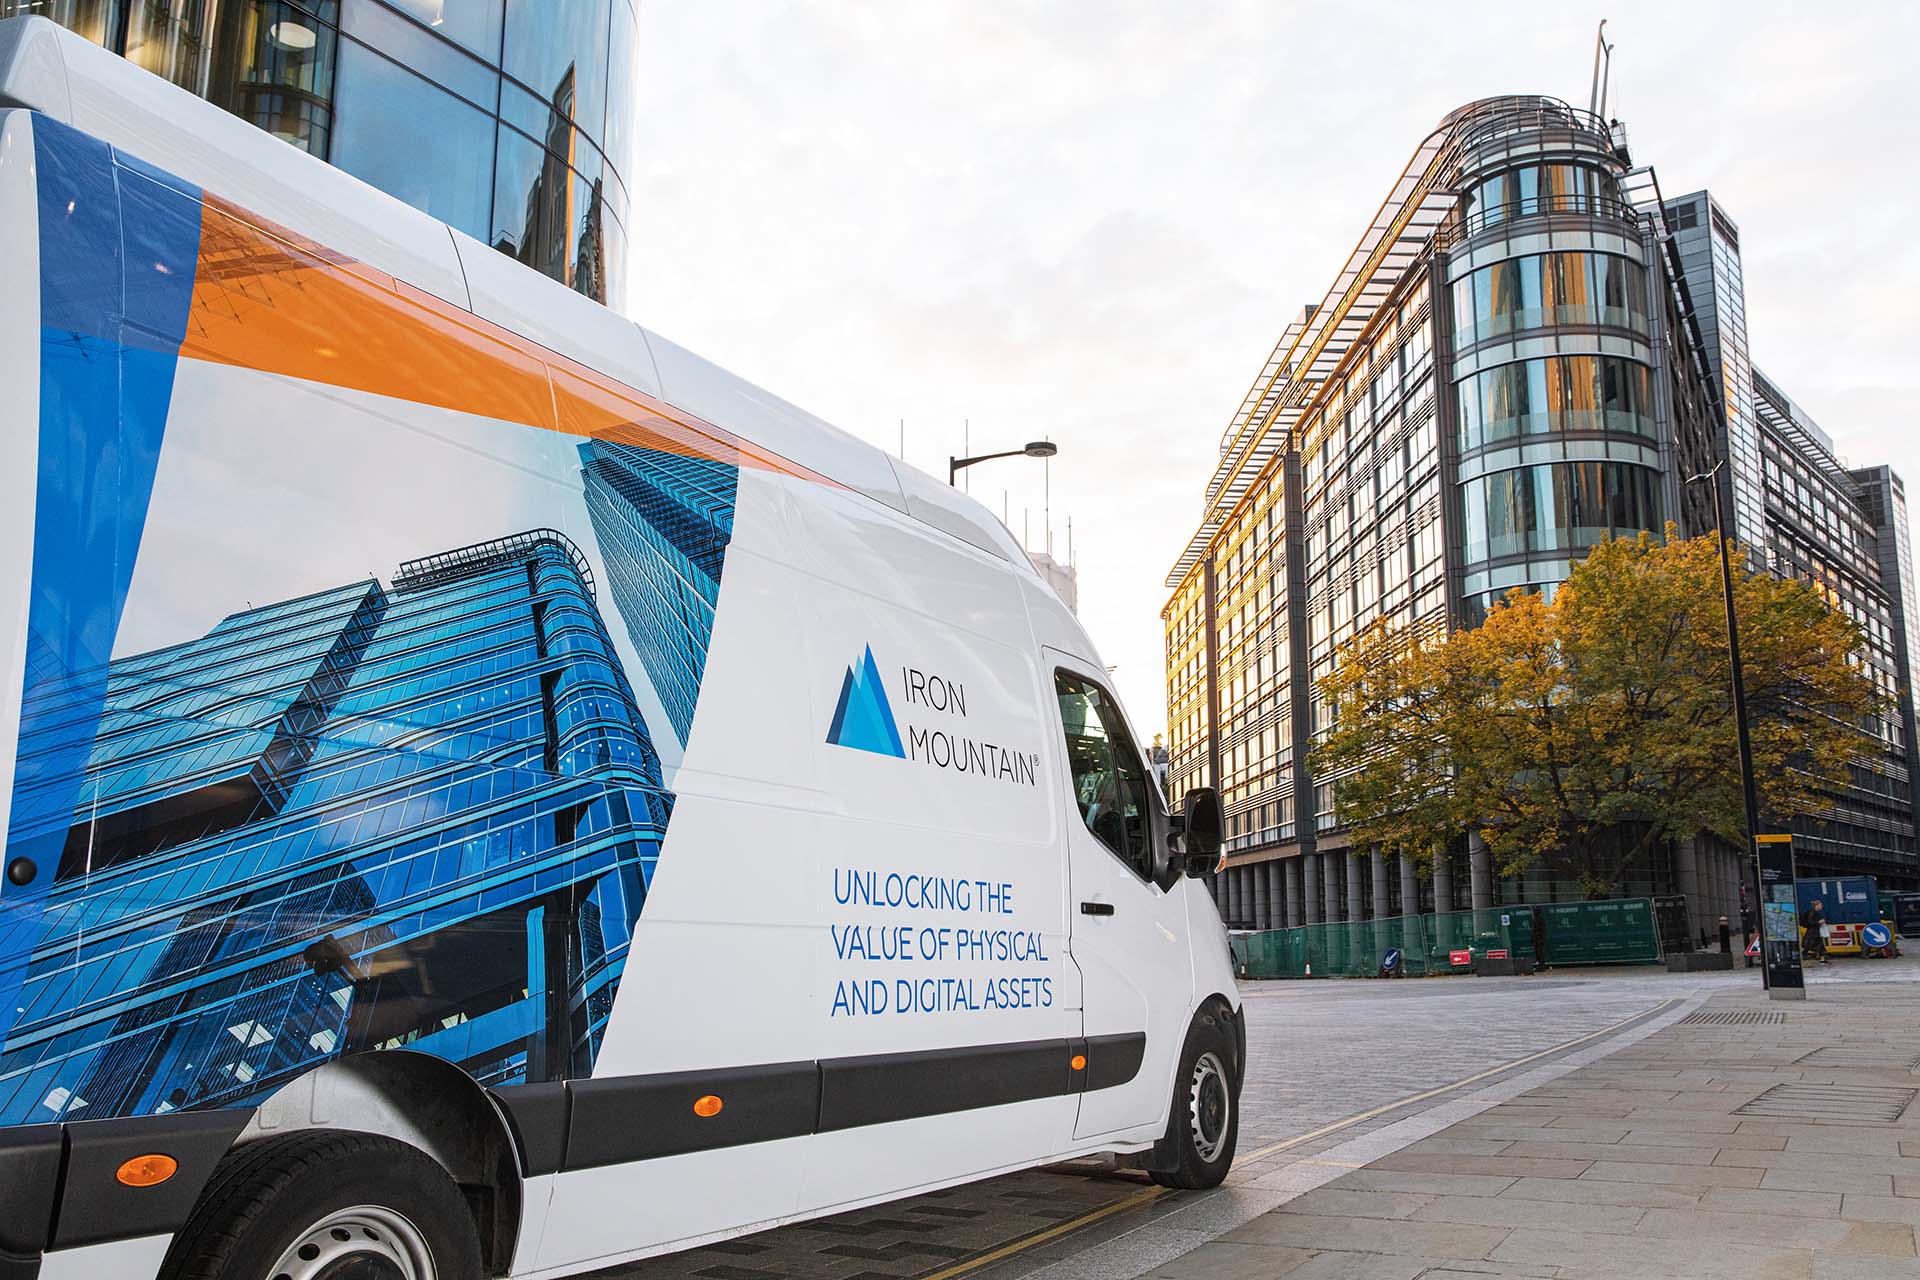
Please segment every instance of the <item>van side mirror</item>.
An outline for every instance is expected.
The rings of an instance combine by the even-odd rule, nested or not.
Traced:
[[[1179,820],[1179,832],[1186,861],[1185,872],[1191,876],[1203,875],[1215,870],[1224,838],[1224,809],[1217,791],[1209,786],[1189,790],[1184,796],[1182,813]]]

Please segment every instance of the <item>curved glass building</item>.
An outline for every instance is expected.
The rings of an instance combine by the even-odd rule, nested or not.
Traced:
[[[603,303],[623,301],[637,18],[633,0],[118,0],[0,0],[0,17],[42,14]]]
[[[1622,198],[1623,161],[1598,121],[1551,102],[1487,111],[1484,103],[1465,108],[1450,187],[1463,193],[1439,262],[1447,279],[1448,393],[1457,458],[1461,601],[1470,622],[1515,586],[1548,587],[1565,576],[1570,560],[1606,536],[1661,529],[1670,507],[1665,495],[1663,449],[1671,444],[1658,400],[1648,246],[1637,213]]]
[[[1822,430],[1751,365],[1737,227],[1705,191],[1666,200],[1651,169],[1631,158],[1622,128],[1548,97],[1506,96],[1467,103],[1421,140],[1324,295],[1290,322],[1228,424],[1194,535],[1169,575],[1165,619],[1171,795],[1213,784],[1226,802],[1229,864],[1213,886],[1229,925],[1258,929],[1583,897],[1539,872],[1501,879],[1478,841],[1461,837],[1425,883],[1405,864],[1353,843],[1334,811],[1335,778],[1315,775],[1307,753],[1328,718],[1318,687],[1344,644],[1376,620],[1424,633],[1474,626],[1513,588],[1550,592],[1601,539],[1676,525],[1688,536],[1715,529],[1713,491],[1681,480],[1716,466],[1728,527],[1757,566],[1812,581],[1867,634],[1863,661],[1894,711],[1861,728],[1859,764],[1825,809],[1793,820],[1802,875],[1876,874],[1884,887],[1920,885],[1915,829],[1920,773],[1911,767],[1917,658],[1907,639],[1906,602],[1913,596],[1902,484],[1885,468],[1848,469]],[[1697,923],[1739,914],[1736,853],[1699,839],[1665,851],[1621,886],[1628,894],[1685,894]]]

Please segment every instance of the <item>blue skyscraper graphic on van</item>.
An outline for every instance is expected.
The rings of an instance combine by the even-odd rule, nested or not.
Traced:
[[[859,664],[847,668],[838,702],[827,738],[830,744],[901,758],[905,756],[903,744],[870,645]]]
[[[651,738],[605,626],[588,560],[563,533],[536,529],[407,561],[386,585],[370,578],[231,614],[202,636],[106,663],[89,694],[71,680],[29,687],[8,851],[42,848],[47,907],[31,937],[0,933],[0,958],[23,975],[0,1023],[0,1125],[249,1105],[316,1065],[358,1051],[399,1047],[452,1061],[487,1086],[590,1075],[672,810]]]
[[[715,617],[726,550],[731,541],[738,472],[733,464],[595,438],[578,445],[587,510],[609,577],[609,590],[674,730],[684,745],[690,734]]]

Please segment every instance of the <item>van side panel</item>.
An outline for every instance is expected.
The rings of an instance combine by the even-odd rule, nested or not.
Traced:
[[[607,379],[323,250],[47,119],[36,117],[42,271],[38,464],[28,643],[7,859],[33,863],[28,883],[0,886],[0,1125],[251,1106],[288,1080],[352,1051],[396,1046],[450,1060],[491,1086],[590,1072],[672,810],[659,743],[677,755],[699,693],[739,466],[777,463]]]
[[[46,903],[62,865],[87,852],[70,848],[70,815],[86,804],[81,771],[107,694],[109,658],[124,607],[162,441],[199,239],[199,196],[152,171],[115,164],[106,145],[43,118],[31,132],[38,179],[39,339],[23,349],[39,353],[38,440],[31,571],[18,740],[33,745],[16,759],[5,856],[8,871],[0,937],[0,1033],[14,1023]],[[44,1073],[9,1082],[0,1064],[0,1122],[36,1118],[34,1086]]]
[[[17,742],[26,647],[33,523],[36,509],[39,403],[39,344],[38,201],[33,169],[33,121],[28,112],[0,110],[0,223],[17,237],[0,294],[0,359],[8,363],[0,379],[0,422],[20,425],[0,431],[0,745]],[[0,847],[5,843],[11,806],[17,753],[0,749]],[[0,906],[0,931],[5,931],[5,908]]]
[[[749,1166],[714,1151],[560,1174],[538,1264],[544,1268],[637,1256],[620,1204],[657,1206],[661,1224],[644,1249],[1048,1158],[1069,1143],[1075,1103],[1070,1044],[1079,1034],[1077,977],[1067,957],[1059,810],[1041,688],[1014,574],[997,559],[839,489],[757,471],[744,474],[702,702],[678,776],[673,856],[662,860],[630,964],[672,979],[623,984],[594,1080],[621,1089],[622,1072],[725,1068],[724,1064],[810,1063],[820,1084],[804,1149],[779,1141],[755,1145]],[[741,1107],[780,1104],[742,1094]]]

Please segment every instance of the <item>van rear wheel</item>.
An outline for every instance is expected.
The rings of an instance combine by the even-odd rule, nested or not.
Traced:
[[[1156,1148],[1149,1173],[1158,1185],[1184,1189],[1207,1189],[1221,1184],[1231,1166],[1238,1140],[1238,1073],[1234,1068],[1237,1044],[1221,1010],[1210,1006],[1195,1016],[1183,1047],[1168,1131]]]
[[[263,1139],[238,1147],[221,1162],[187,1224],[176,1237],[162,1272],[166,1280],[479,1280],[483,1272],[476,1226],[461,1193],[439,1164],[414,1147],[378,1135],[343,1131],[305,1131]]]

